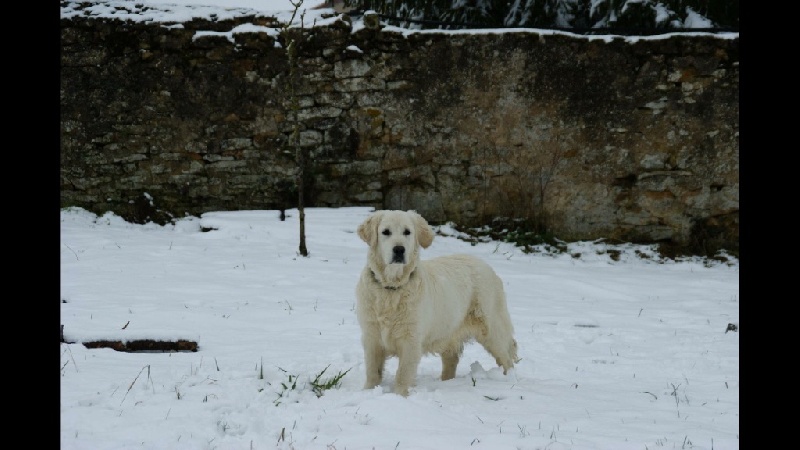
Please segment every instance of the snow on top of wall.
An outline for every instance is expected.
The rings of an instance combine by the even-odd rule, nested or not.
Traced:
[[[293,19],[293,8],[289,0],[173,0],[169,2],[157,0],[142,0],[134,2],[126,0],[64,0],[61,4],[61,18],[68,19],[78,17],[107,18],[125,21],[161,23],[165,26],[177,26],[181,23],[199,19],[214,21],[228,20],[243,16],[272,17],[281,23],[288,23],[291,19],[293,27],[301,27],[326,26],[340,20],[344,20],[343,14],[337,14],[335,9],[317,6],[306,9],[300,9]],[[678,32],[647,36],[595,35],[583,35],[564,31],[532,28],[507,28],[456,30],[412,29],[394,26],[383,26],[384,31],[401,33],[405,36],[416,33],[423,34],[471,34],[536,33],[542,36],[553,35],[565,35],[609,42],[616,39],[623,39],[627,42],[636,42],[642,40],[668,39],[673,36],[712,36],[723,39],[738,39],[739,32],[712,33],[708,32]],[[207,35],[223,35],[233,42],[233,34],[238,33],[264,32],[274,36],[279,33],[279,28],[255,25],[241,25],[228,32],[200,31],[195,35],[195,39]],[[362,17],[352,18],[352,32],[356,32],[364,28]]]

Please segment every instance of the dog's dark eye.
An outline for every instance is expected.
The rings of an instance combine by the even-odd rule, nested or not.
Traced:
[[[388,229],[384,229],[382,233],[382,234],[386,236],[390,236],[391,235],[391,231]]]
[[[403,234],[406,236],[410,235],[411,234],[410,230],[406,229]]]

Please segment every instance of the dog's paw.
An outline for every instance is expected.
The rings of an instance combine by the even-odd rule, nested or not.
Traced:
[[[371,396],[380,396],[387,393],[391,392],[389,388],[382,385],[378,385],[372,388],[366,388],[365,387],[364,392]]]
[[[393,391],[394,393],[403,397],[408,397],[409,395],[409,387],[405,386],[395,386],[395,387]]]
[[[363,389],[365,390],[369,390],[373,389],[379,385],[380,383],[380,381],[376,382],[368,381],[364,384]]]

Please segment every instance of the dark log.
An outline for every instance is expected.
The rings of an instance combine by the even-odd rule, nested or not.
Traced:
[[[198,347],[197,342],[188,340],[164,341],[146,339],[142,340],[120,341],[103,340],[83,342],[84,346],[89,349],[104,348],[111,348],[117,351],[126,352],[155,352],[159,351],[164,352],[178,351],[185,352],[196,352]]]

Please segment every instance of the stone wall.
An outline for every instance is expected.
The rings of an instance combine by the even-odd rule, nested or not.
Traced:
[[[328,25],[308,28],[300,35],[297,89],[300,146],[310,154],[306,180],[307,206],[370,206],[394,209],[416,209],[434,223],[450,221],[469,226],[483,225],[498,217],[524,218],[567,240],[600,238],[722,247],[738,251],[739,185],[739,37],[673,35],[656,39],[603,39],[520,31],[502,33],[414,32],[362,27],[355,31],[346,15]],[[242,23],[275,26],[268,17],[245,16],[221,21],[194,20],[174,26],[79,17],[61,20],[61,206],[81,206],[98,213],[111,210],[131,220],[143,221],[220,210],[293,208],[296,204],[295,148],[288,143],[293,128],[288,58],[274,33],[254,31],[219,35],[197,31],[229,31]]]

